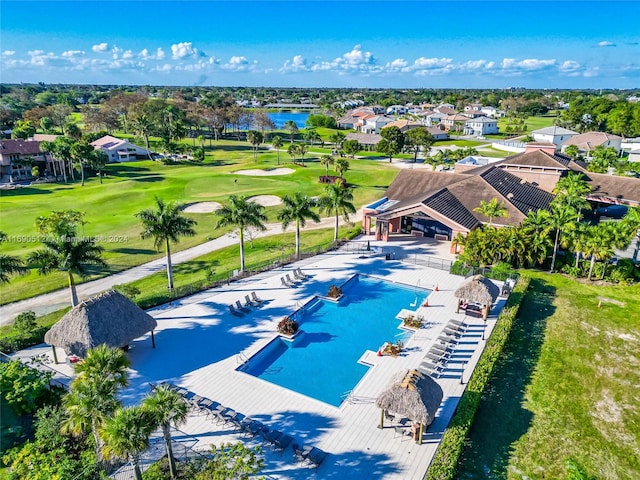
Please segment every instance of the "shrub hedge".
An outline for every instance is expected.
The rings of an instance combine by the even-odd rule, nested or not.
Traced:
[[[483,392],[491,376],[495,364],[500,355],[507,340],[530,281],[529,277],[520,277],[519,281],[508,299],[504,308],[497,320],[496,325],[475,368],[453,417],[444,435],[434,458],[425,476],[425,480],[449,480],[455,478],[458,461],[467,435],[471,426]]]

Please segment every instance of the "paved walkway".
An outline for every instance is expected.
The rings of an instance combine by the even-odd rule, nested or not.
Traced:
[[[16,315],[22,312],[31,310],[39,316],[62,309],[70,304],[70,295],[68,287],[59,290],[20,301],[0,306],[0,325],[4,325],[12,322]],[[115,285],[132,282],[166,269],[166,257],[163,257],[127,270],[95,280],[77,285],[78,299],[82,300],[113,287]],[[175,265],[186,262],[220,249],[240,243],[236,233],[229,233],[215,239],[190,248],[172,253],[172,263]],[[331,218],[323,218],[320,223],[307,223],[305,230],[335,227],[335,217]],[[264,237],[283,233],[281,224],[267,224],[267,230],[258,233],[255,237]],[[362,217],[360,210],[349,219],[355,223],[360,222]],[[286,231],[290,232],[295,231],[295,226],[293,225]],[[341,219],[341,224],[345,223]]]

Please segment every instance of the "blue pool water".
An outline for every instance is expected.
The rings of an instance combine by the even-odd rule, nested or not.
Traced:
[[[402,308],[415,309],[429,294],[430,290],[407,287],[359,275],[350,280],[343,288],[344,295],[338,304],[320,299],[312,301],[301,313],[295,314],[301,330],[292,342],[277,338],[250,359],[242,369],[252,375],[335,406],[339,406],[343,400],[343,394],[355,387],[369,367],[357,362],[366,350],[376,351],[386,341],[394,342],[406,338],[408,333],[398,328],[402,322],[395,317]]]
[[[274,123],[277,129],[282,129],[285,123],[290,120],[295,122],[299,129],[305,128],[306,122],[309,116],[309,112],[300,112],[280,111],[278,112],[268,112],[269,117]]]

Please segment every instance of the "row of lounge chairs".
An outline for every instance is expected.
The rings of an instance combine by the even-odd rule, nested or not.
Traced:
[[[235,316],[242,316],[245,312],[249,312],[251,307],[257,308],[261,306],[264,301],[258,297],[255,291],[251,292],[251,298],[249,295],[245,295],[245,300],[243,305],[240,300],[236,300],[235,304],[229,304],[228,307],[231,314]]]
[[[182,387],[168,384],[169,388],[180,394],[188,403],[192,411],[196,413],[203,413],[211,418],[219,426],[231,426],[237,429],[242,436],[249,438],[261,437],[266,445],[270,446],[273,451],[282,455],[289,445],[293,444],[294,457],[302,463],[306,463],[313,466],[317,469],[324,460],[328,454],[315,447],[300,447],[292,437],[278,430],[270,428],[261,422],[236,411],[208,398],[200,396]]]
[[[281,285],[288,288],[292,288],[305,281],[309,277],[302,272],[300,268],[296,268],[298,269],[293,270],[293,274],[294,278],[291,278],[290,274],[286,274],[285,276],[281,277]]]
[[[447,364],[452,360],[452,355],[456,353],[456,349],[460,343],[462,338],[469,328],[467,323],[452,319],[447,324],[438,338],[438,343],[434,344],[426,354],[423,361],[420,366],[420,369],[429,375],[438,378],[443,375],[447,368]]]

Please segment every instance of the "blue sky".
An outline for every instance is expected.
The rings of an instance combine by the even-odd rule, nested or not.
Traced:
[[[640,1],[458,1],[452,0],[396,2],[388,1],[259,1],[255,2],[169,1],[0,1],[0,81],[9,82],[246,86],[435,88],[450,87],[470,88],[507,87],[550,88],[640,88]]]

